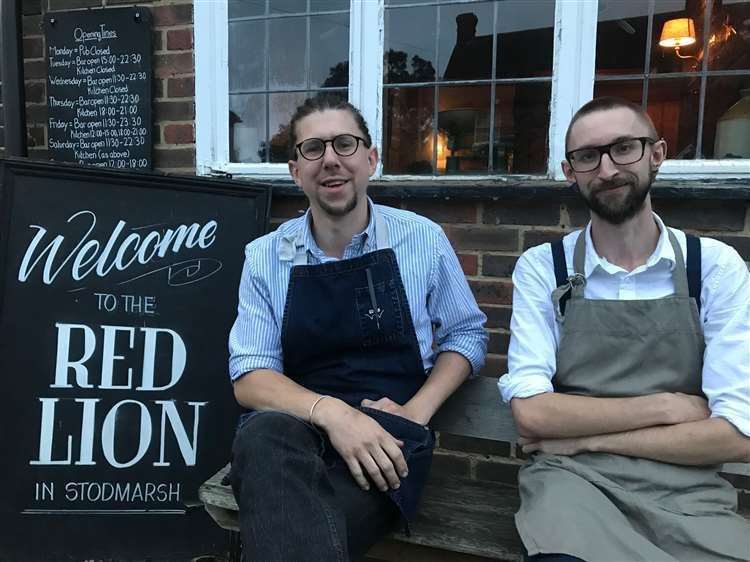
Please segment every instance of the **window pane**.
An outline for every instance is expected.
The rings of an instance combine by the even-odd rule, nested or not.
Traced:
[[[594,85],[594,97],[612,96],[622,98],[642,106],[643,80],[597,80]]]
[[[229,0],[228,5],[228,15],[230,20],[237,17],[258,16],[264,15],[266,2],[265,0]]]
[[[546,172],[548,159],[551,82],[537,83],[505,84],[496,86],[494,170],[501,173],[526,174],[538,174]]]
[[[540,76],[552,76],[555,0],[537,0],[530,2],[523,0],[507,0],[497,4],[498,15],[497,20],[497,61],[496,78],[510,78]]]
[[[739,1],[731,2],[725,1],[722,7],[714,5],[713,10],[716,14],[712,16],[712,25],[710,38],[714,38],[708,49],[709,70],[750,69],[750,1]]]
[[[231,162],[255,163],[264,161],[264,151],[266,131],[265,116],[265,101],[266,95],[262,94],[254,95],[229,95],[229,102],[230,111],[229,118],[230,158]]]
[[[703,129],[702,150],[704,158],[750,158],[750,77],[725,76],[708,78]]]
[[[696,151],[697,128],[700,86],[700,77],[695,77],[674,79],[654,79],[649,81],[647,105],[647,110],[653,121],[657,131],[667,142],[667,158],[672,159],[691,159],[695,157]]]
[[[489,79],[492,74],[493,20],[493,2],[482,3],[445,6],[440,8],[439,61],[441,78],[445,80]]]
[[[429,3],[433,4],[437,2],[438,3],[446,3],[454,0],[385,0],[385,6],[395,6],[411,4],[422,4]]]
[[[271,14],[281,14],[304,13],[307,11],[307,4],[306,0],[270,0],[269,8]]]
[[[425,82],[435,80],[435,38],[437,18],[437,6],[422,7],[386,10],[385,21],[385,50],[384,83],[392,83]]]
[[[643,73],[646,59],[646,47],[648,39],[648,26],[649,0],[630,0],[626,2],[609,1],[601,3],[598,16],[596,50],[596,74],[625,75],[630,74]]]
[[[389,174],[432,174],[434,91],[434,87],[421,87],[417,88],[386,88],[384,115],[384,173]]]
[[[349,13],[311,17],[311,50],[310,54],[311,76],[311,85],[325,87],[348,86],[348,55],[349,33]]]
[[[455,86],[439,88],[437,167],[437,172],[441,174],[486,174],[488,170],[490,118],[490,86]]]
[[[270,45],[269,50],[270,82],[270,89],[274,90],[306,87],[305,64],[306,38],[306,18],[302,17],[269,20]],[[246,56],[253,51],[244,51]]]
[[[311,0],[311,11],[314,12],[328,11],[343,10],[348,10],[350,6],[350,0]]]
[[[266,59],[263,55],[265,48],[265,35],[266,25],[265,21],[243,21],[229,23],[229,47],[228,51],[229,71],[229,92],[238,91],[264,90],[266,86]],[[258,52],[258,56],[248,56],[248,53]]]
[[[653,23],[653,30],[651,48],[651,73],[683,72],[698,72],[703,64],[697,58],[702,51],[703,39],[703,25],[702,8],[694,2],[689,6],[685,0],[673,0],[657,2]],[[675,24],[681,21],[688,21],[684,18],[689,18],[692,22],[694,43],[681,46],[678,50],[673,47],[659,45],[660,40],[678,41],[677,36],[683,37],[680,41],[686,41],[686,36],[680,29],[691,29],[680,24],[671,31],[669,22]]]
[[[295,93],[270,94],[269,129],[270,139],[268,145],[270,147],[269,162],[286,162],[289,160],[288,155],[288,125],[295,109],[304,102],[308,95],[306,92],[297,92]]]

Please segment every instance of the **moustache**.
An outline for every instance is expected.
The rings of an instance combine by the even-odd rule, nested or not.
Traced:
[[[636,178],[626,177],[621,177],[610,180],[602,181],[596,189],[596,192],[601,192],[627,185],[633,187],[637,184]]]

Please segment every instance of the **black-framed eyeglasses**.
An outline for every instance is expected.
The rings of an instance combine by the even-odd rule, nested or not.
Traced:
[[[326,146],[329,142],[335,153],[342,157],[352,156],[357,151],[360,141],[367,147],[367,141],[363,138],[350,134],[341,134],[327,140],[316,138],[309,138],[297,144],[296,147],[300,154],[307,160],[313,161],[322,158],[325,152]]]
[[[600,146],[583,148],[567,152],[566,157],[573,170],[579,173],[594,171],[600,166],[602,155],[607,154],[614,164],[621,165],[633,164],[641,160],[645,152],[646,143],[654,144],[658,141],[649,137],[638,137],[623,140]]]

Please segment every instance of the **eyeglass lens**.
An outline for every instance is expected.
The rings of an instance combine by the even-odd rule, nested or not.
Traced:
[[[641,139],[629,139],[611,145],[608,147],[596,147],[576,150],[571,152],[571,163],[576,171],[582,172],[594,170],[600,165],[600,161],[603,153],[607,153],[615,164],[622,165],[632,164],[638,161],[643,157],[645,141]]]
[[[313,138],[305,140],[300,146],[300,151],[303,157],[311,160],[315,160],[322,157],[327,143],[330,142],[335,152],[340,156],[350,156],[355,152],[358,146],[358,140],[355,136],[348,134],[338,135],[331,140],[325,141],[321,139]]]

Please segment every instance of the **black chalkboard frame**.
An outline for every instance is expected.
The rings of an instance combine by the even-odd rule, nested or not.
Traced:
[[[152,512],[134,516],[69,515],[59,514],[12,516],[0,506],[0,562],[15,560],[70,560],[86,558],[105,558],[119,560],[158,558],[167,561],[184,560],[211,553],[221,556],[228,544],[227,533],[215,526],[199,504],[186,502],[181,514]],[[102,197],[106,197],[109,188],[127,187],[136,202],[148,197],[156,191],[177,193],[181,197],[213,195],[224,198],[255,198],[257,215],[247,219],[255,225],[242,224],[240,230],[253,232],[247,241],[268,231],[271,199],[270,185],[231,180],[157,174],[31,161],[21,158],[0,160],[0,310],[0,319],[7,313],[6,281],[8,277],[10,232],[16,202],[28,182],[48,181],[51,189],[58,189],[66,182],[97,183]],[[1,440],[5,444],[4,463],[8,460],[24,429],[7,425],[8,413],[0,428]],[[17,486],[15,475],[6,473],[0,480],[3,502],[14,494]],[[0,356],[0,375],[6,388],[15,384],[18,368],[10,369]],[[229,453],[227,448],[221,462],[217,458],[213,467],[203,467],[206,477],[225,463]],[[235,294],[239,278],[226,287],[227,295]],[[11,412],[18,407],[11,404],[6,408]]]

